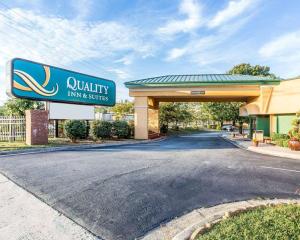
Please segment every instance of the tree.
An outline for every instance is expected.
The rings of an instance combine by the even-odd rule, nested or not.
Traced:
[[[173,103],[162,103],[159,110],[159,118],[161,126],[164,125],[168,126],[166,127],[168,128],[170,123],[175,121],[176,117],[176,111],[177,113],[176,105]]]
[[[236,65],[231,69],[227,72],[230,74],[240,74],[244,75],[263,76],[269,76],[275,78],[275,75],[271,73],[270,72],[270,67],[266,66],[255,65],[251,65],[248,63],[243,63]]]
[[[121,119],[124,115],[128,114],[132,114],[134,113],[134,109],[133,102],[127,101],[126,99],[126,101],[118,103],[111,109],[114,114],[115,112],[117,120],[118,119]]]
[[[202,113],[207,113],[209,116],[211,120],[219,122],[221,125],[222,126],[223,126],[223,122],[228,118],[227,113],[227,105],[226,103],[214,102],[209,102],[201,104],[202,106]]]
[[[101,106],[100,107],[98,106],[96,107],[95,108],[95,112],[98,113],[99,112],[100,113],[104,113],[105,114],[109,112],[109,107]]]
[[[206,103],[201,103],[202,109],[201,113],[204,114],[208,115],[211,120],[219,122],[221,126],[223,126],[223,122],[226,121],[232,121],[234,126],[236,122],[240,122],[239,109],[243,103],[239,102],[210,102]]]
[[[185,125],[189,123],[193,120],[193,116],[191,110],[189,106],[189,104],[182,103],[180,104],[179,102],[178,107],[178,112],[176,114],[176,119],[175,123],[177,128],[179,122]]]
[[[191,112],[187,106],[187,104],[181,103],[163,103],[165,104],[161,104],[159,112],[160,123],[162,127],[164,125],[168,128],[171,123],[174,123],[177,128],[179,123],[183,123],[185,124],[189,122],[193,119],[193,116]]]
[[[4,105],[4,112],[6,115],[23,116],[25,115],[25,110],[36,109],[43,109],[43,103],[41,102],[24,99],[19,99],[15,98],[13,99],[9,99]]]
[[[5,114],[5,110],[4,106],[0,106],[0,116],[6,115]]]

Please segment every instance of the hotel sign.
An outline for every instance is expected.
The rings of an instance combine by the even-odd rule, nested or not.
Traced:
[[[205,95],[205,90],[199,90],[195,91],[191,91],[191,94],[194,95]]]
[[[116,98],[116,87],[113,81],[84,74],[63,69],[43,64],[22,59],[17,58],[10,61],[10,79],[11,83],[10,86],[12,95],[18,98],[22,98],[35,100],[67,103],[91,105],[114,106]]]

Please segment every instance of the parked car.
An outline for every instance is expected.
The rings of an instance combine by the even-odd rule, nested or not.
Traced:
[[[231,125],[224,125],[222,126],[222,130],[227,131],[233,131],[234,130],[234,126],[230,124]]]

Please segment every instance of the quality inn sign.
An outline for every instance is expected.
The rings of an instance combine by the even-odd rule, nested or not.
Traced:
[[[93,105],[114,106],[116,99],[116,87],[113,81],[63,69],[51,66],[22,59],[16,58],[11,61],[10,64],[9,77],[11,82],[10,87],[11,87],[10,91],[13,96],[20,98],[30,99],[44,101],[60,102],[67,103]]]

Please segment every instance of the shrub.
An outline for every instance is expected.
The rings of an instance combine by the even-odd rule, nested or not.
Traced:
[[[134,136],[135,132],[135,128],[134,121],[129,121],[130,132],[129,136]]]
[[[84,121],[74,120],[68,120],[70,121],[66,121],[64,125],[64,132],[67,137],[71,139],[72,142],[76,142],[76,140],[85,138],[86,136],[86,125]]]
[[[283,145],[284,139],[277,139],[275,142],[276,145],[282,147],[283,147]]]
[[[129,124],[125,121],[121,121],[117,120],[118,121],[113,122],[113,135],[117,136],[119,138],[129,138],[130,134],[130,128]]]
[[[282,147],[288,147],[288,145],[289,139],[277,139],[275,142],[276,145]]]
[[[272,133],[271,136],[272,141],[273,141],[277,142],[275,141],[281,139],[287,139],[285,140],[289,139],[289,135],[285,134],[276,133]]]
[[[106,139],[111,137],[112,133],[112,123],[108,122],[109,121],[105,121],[95,120],[97,121],[93,121],[91,130],[92,134],[93,137],[97,139]]]
[[[168,131],[168,126],[165,124],[164,124],[160,127],[160,131],[162,134],[166,134]]]
[[[289,138],[288,140],[284,140],[283,143],[283,147],[288,147]]]

